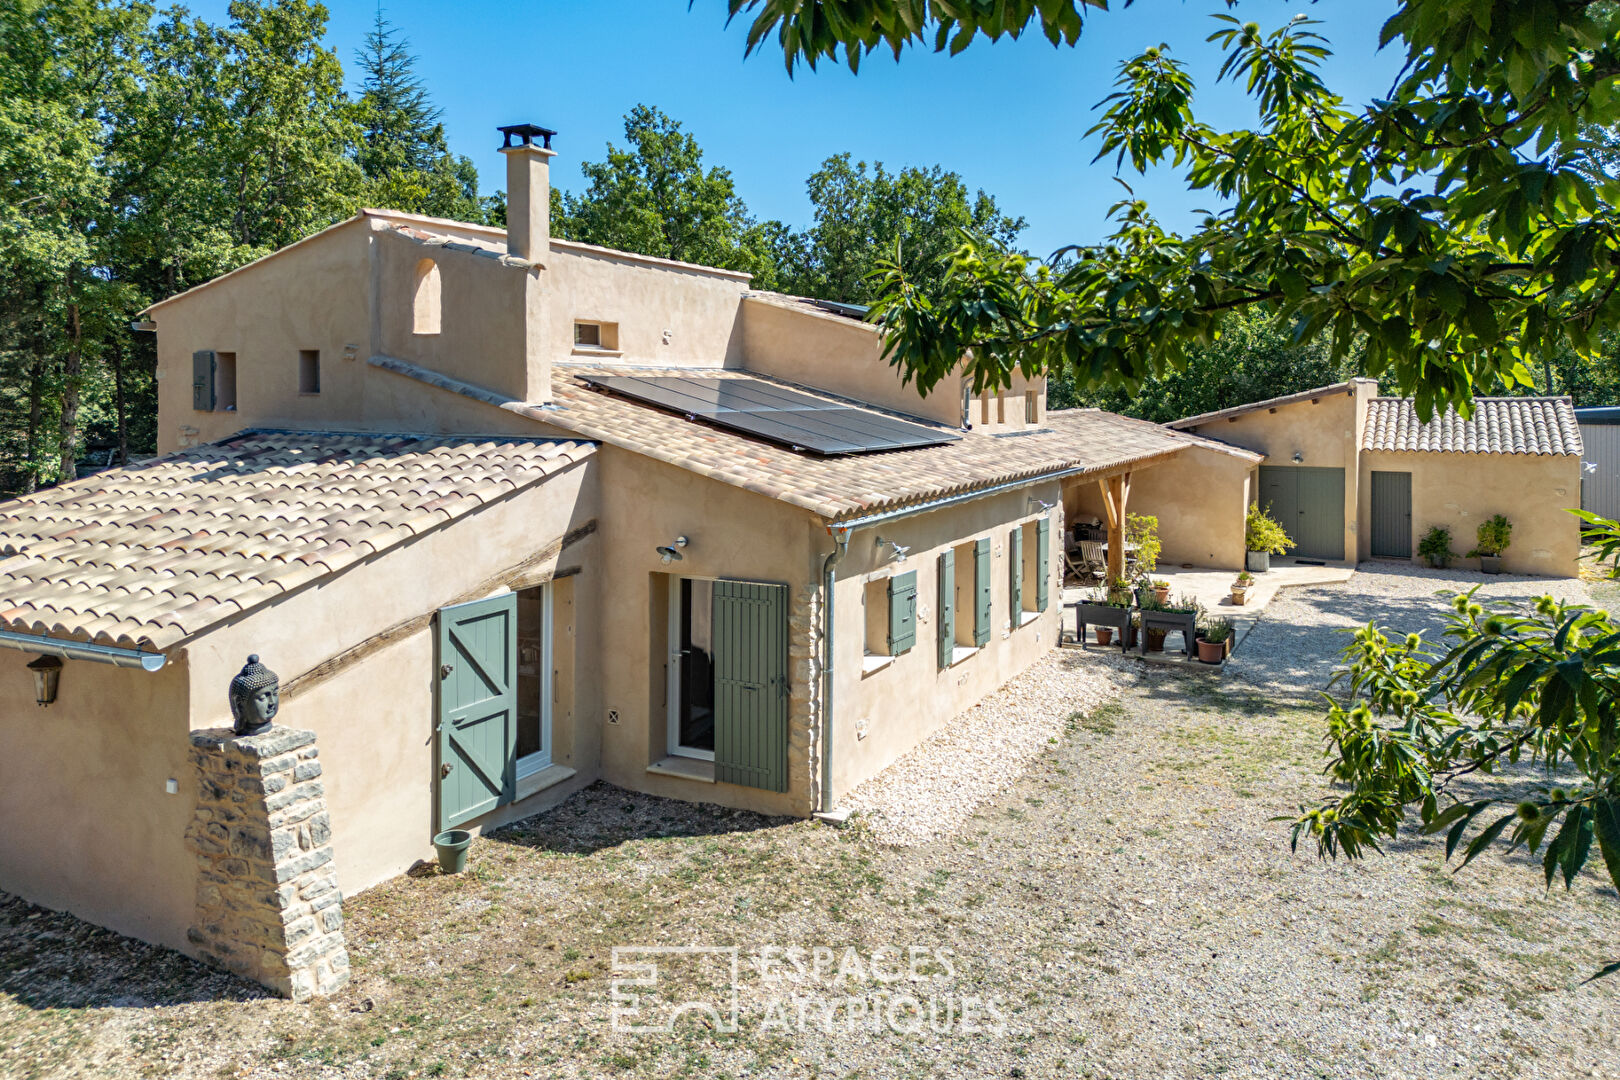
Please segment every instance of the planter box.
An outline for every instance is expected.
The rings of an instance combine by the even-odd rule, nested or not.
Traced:
[[[1270,556],[1268,552],[1252,551],[1247,551],[1246,562],[1246,569],[1252,573],[1269,572],[1269,562]]]
[[[1130,609],[1107,604],[1083,601],[1070,605],[1076,610],[1077,624],[1077,639],[1083,646],[1087,644],[1089,626],[1104,626],[1116,628],[1120,631],[1118,638],[1120,645],[1124,648],[1126,635],[1130,622]]]
[[[1143,636],[1145,640],[1147,630],[1162,630],[1168,633],[1181,633],[1183,640],[1183,652],[1190,657],[1195,653],[1196,612],[1175,612],[1148,610],[1141,612]]]
[[[1480,568],[1482,573],[1494,575],[1502,573],[1502,560],[1501,556],[1482,555],[1480,557]]]

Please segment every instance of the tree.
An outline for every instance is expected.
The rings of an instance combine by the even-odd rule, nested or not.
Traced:
[[[752,272],[770,264],[762,262],[786,240],[784,228],[772,223],[761,229],[737,194],[729,171],[719,166],[703,169],[702,152],[695,138],[657,108],[638,104],[625,118],[626,147],[608,144],[606,161],[581,164],[589,186],[579,196],[553,189],[553,233],[564,238],[663,258]]]
[[[794,291],[834,300],[865,303],[874,297],[871,276],[885,258],[898,260],[908,279],[927,291],[939,285],[961,230],[970,230],[1001,244],[1011,244],[1025,225],[1024,219],[1002,215],[994,199],[982,190],[971,194],[959,175],[937,166],[927,169],[909,167],[892,174],[880,163],[851,163],[851,154],[841,153],[827,159],[806,183],[816,218],[807,238],[810,256]]]
[[[439,110],[433,106],[426,89],[415,72],[416,59],[399,30],[387,21],[380,8],[362,49],[355,51],[356,64],[363,75],[362,92],[354,107],[360,131],[355,157],[367,181],[366,200],[373,205],[465,221],[484,221],[486,212],[478,197],[478,173],[470,158],[450,154]]]
[[[940,288],[924,291],[900,266],[887,269],[872,316],[888,330],[889,356],[926,390],[967,358],[976,386],[1006,385],[1011,374],[1069,371],[1079,387],[1133,387],[1186,364],[1190,348],[1215,340],[1231,313],[1247,309],[1282,318],[1300,341],[1325,340],[1336,362],[1360,349],[1360,368],[1412,396],[1425,419],[1447,403],[1467,414],[1477,386],[1495,390],[1531,385],[1534,359],[1565,346],[1587,356],[1620,315],[1620,221],[1615,212],[1616,181],[1581,151],[1588,132],[1612,130],[1620,120],[1620,6],[1583,0],[1402,0],[1381,39],[1404,46],[1407,61],[1390,93],[1355,111],[1324,85],[1316,71],[1328,48],[1303,15],[1270,34],[1223,14],[1211,39],[1227,54],[1219,78],[1242,80],[1258,109],[1259,124],[1226,132],[1197,119],[1193,83],[1163,47],[1127,60],[1096,127],[1103,156],[1139,171],[1169,165],[1226,205],[1185,237],[1164,231],[1143,201],[1128,193],[1112,210],[1118,227],[1105,243],[1071,248],[1046,265],[978,237],[963,241]],[[957,53],[974,42],[1037,30],[1055,44],[1074,44],[1093,0],[1023,0],[971,5],[932,0],[727,0],[731,15],[755,13],[747,38],[752,51],[774,32],[788,65],[841,57],[851,67],[880,46],[899,54],[920,43]]]
[[[1510,602],[1478,603],[1472,591],[1456,597],[1443,651],[1432,648],[1420,635],[1393,636],[1373,623],[1356,630],[1340,675],[1347,691],[1343,699],[1329,699],[1330,776],[1349,791],[1301,811],[1292,839],[1313,838],[1322,857],[1360,857],[1381,838],[1393,838],[1414,807],[1424,834],[1446,833],[1446,856],[1461,849],[1464,866],[1498,840],[1537,856],[1548,888],[1560,876],[1567,889],[1590,859],[1594,841],[1606,876],[1620,889],[1620,625],[1607,613],[1542,597],[1529,612]],[[1542,767],[1545,782],[1532,793],[1508,800],[1466,790],[1470,776],[1493,774],[1522,761]],[[1469,837],[1473,824],[1490,822]],[[1610,537],[1620,528],[1607,521]]]

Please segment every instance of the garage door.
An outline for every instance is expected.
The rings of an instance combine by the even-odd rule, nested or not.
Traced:
[[[1296,546],[1289,554],[1302,557],[1337,560],[1345,557],[1344,515],[1344,469],[1297,466],[1261,466],[1258,500],[1284,528]]]

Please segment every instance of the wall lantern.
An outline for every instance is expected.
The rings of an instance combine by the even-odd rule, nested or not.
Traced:
[[[1033,496],[1029,496],[1027,504],[1036,507],[1041,513],[1045,513],[1054,507],[1055,503],[1046,501]]]
[[[680,549],[684,549],[690,543],[685,535],[676,537],[672,545],[658,546],[655,550],[660,557],[662,563],[666,564],[684,559]]]
[[[37,703],[41,706],[48,706],[56,701],[63,662],[58,656],[42,655],[27,665],[33,676],[35,682]]]
[[[880,537],[875,537],[875,543],[880,548],[887,547],[892,549],[895,557],[902,560],[906,557],[911,547],[907,545],[902,545],[891,539],[887,539]]]
[[[1296,450],[1292,456],[1292,461],[1296,464],[1301,464],[1305,460],[1303,452]]]

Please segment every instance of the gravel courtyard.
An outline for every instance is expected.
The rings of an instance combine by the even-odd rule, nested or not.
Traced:
[[[1620,979],[1582,986],[1584,976],[1620,954],[1620,902],[1593,873],[1547,896],[1529,861],[1488,855],[1454,876],[1430,841],[1404,838],[1385,857],[1352,866],[1289,853],[1284,815],[1321,792],[1320,723],[1312,701],[1343,639],[1331,631],[1376,616],[1402,630],[1439,625],[1444,612],[1431,590],[1472,583],[1475,575],[1400,573],[1369,566],[1347,585],[1279,596],[1221,678],[1172,674],[1070,650],[1055,653],[899,767],[925,787],[907,799],[891,781],[858,793],[863,812],[844,830],[680,804],[596,786],[558,809],[476,844],[469,875],[404,877],[347,901],[354,984],[336,1000],[301,1006],[265,997],[251,984],[0,896],[0,1076],[329,1077],[533,1076],[592,1077],[1509,1077],[1620,1076]],[[615,1033],[611,1027],[614,946],[738,946],[738,1032],[689,1014],[671,1032]],[[677,995],[714,996],[713,966],[672,956],[662,970]],[[809,976],[773,982],[752,961],[770,946],[804,948]],[[939,786],[979,805],[953,818]],[[1526,595],[1536,585],[1504,577],[1491,591]],[[903,956],[917,980],[893,982]]]

